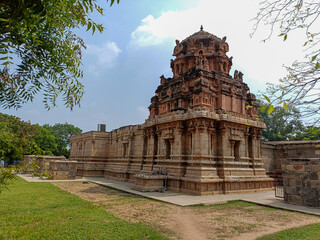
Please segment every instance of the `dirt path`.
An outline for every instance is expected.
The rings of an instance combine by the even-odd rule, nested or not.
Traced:
[[[66,182],[53,184],[69,192],[77,195],[83,199],[91,202],[116,216],[131,222],[140,222],[153,227],[157,229],[165,235],[173,239],[197,240],[208,239],[244,239],[249,240],[266,234],[275,232],[289,228],[313,223],[320,222],[320,218],[314,216],[268,208],[242,202],[237,202],[225,204],[193,207],[181,207],[147,199],[90,183],[86,184],[79,182]]]
[[[178,206],[175,213],[169,216],[175,223],[174,226],[175,231],[183,238],[181,239],[190,240],[195,240],[195,239],[199,240],[203,240],[207,239],[206,236],[202,230],[200,229],[198,216],[194,215],[191,210],[187,209],[179,208]]]

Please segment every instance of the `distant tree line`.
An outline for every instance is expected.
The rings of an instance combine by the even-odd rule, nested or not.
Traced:
[[[259,117],[263,120],[267,127],[267,128],[262,131],[262,140],[267,141],[278,141],[291,140],[295,141],[300,140],[320,140],[320,127],[314,126],[306,126],[300,113],[298,109],[292,106],[288,106],[287,109],[277,105],[269,115],[268,111],[267,111],[260,108],[258,113]],[[261,101],[259,101],[260,106],[265,106],[269,103],[264,103]]]
[[[0,159],[3,159],[7,164],[11,164],[15,161],[21,161],[24,155],[30,154],[39,155],[62,155],[68,158],[70,151],[70,136],[75,135],[82,133],[81,129],[72,125],[67,123],[61,124],[59,123],[52,126],[48,124],[42,126],[23,121],[17,117],[0,113]]]

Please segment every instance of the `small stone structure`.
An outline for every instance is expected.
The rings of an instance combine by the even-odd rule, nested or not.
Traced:
[[[170,190],[200,194],[220,194],[268,189],[272,187],[272,179],[267,176],[262,162],[260,144],[261,130],[266,126],[259,118],[257,114],[257,105],[255,95],[250,92],[248,86],[243,81],[243,74],[236,70],[232,76],[229,74],[233,59],[226,54],[230,49],[225,37],[221,39],[201,29],[181,42],[177,40],[170,65],[174,77],[160,77],[160,84],[156,90],[149,107],[150,115],[144,124],[124,127],[108,132],[102,132],[94,131],[71,137],[71,146],[70,159],[78,162],[77,167],[78,176],[102,176],[113,179],[136,182],[135,189],[150,190],[162,188],[164,184]],[[166,175],[162,174],[154,175],[153,170],[161,168],[166,170]]]
[[[314,207],[319,207],[320,195],[320,158],[316,159],[287,159],[282,166],[283,172],[283,180],[284,200],[290,203]]]
[[[287,159],[307,159],[320,158],[320,140],[315,140],[313,141],[276,141],[262,142],[261,146],[262,154],[262,158],[266,171],[269,176],[273,177],[274,171],[277,170],[281,170],[284,163]]]
[[[275,178],[277,185],[282,186],[283,184],[283,190],[284,200],[290,203],[301,205],[316,207],[319,207],[320,182],[319,178],[320,174],[320,141],[286,141],[264,142],[262,144],[262,152],[264,164],[266,166],[267,172],[270,176]]]
[[[51,175],[53,180],[59,180],[76,179],[77,167],[77,161],[74,161],[66,160],[64,161],[50,161],[49,164],[49,171]]]
[[[25,167],[27,173],[34,173],[38,174],[43,172],[46,171],[50,174],[50,178],[54,180],[61,180],[74,179],[76,178],[77,168],[77,161],[72,161],[68,160],[63,156],[57,156],[35,155],[26,155],[25,154],[23,163]],[[33,168],[31,167],[32,163],[33,162],[40,168]]]

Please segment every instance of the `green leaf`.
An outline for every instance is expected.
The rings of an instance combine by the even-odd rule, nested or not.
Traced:
[[[261,112],[265,112],[265,111],[269,105],[265,105],[261,107],[260,110]]]
[[[315,64],[315,69],[319,69],[320,67],[320,63],[318,61],[316,65]]]
[[[283,102],[283,107],[287,112],[288,110],[288,106],[286,102]]]
[[[94,34],[96,29],[95,25],[92,25],[92,34]]]
[[[267,96],[263,94],[263,96],[268,102],[269,104],[270,102],[269,96],[268,98]]]
[[[287,34],[285,34],[284,36],[284,40],[285,42],[287,38]]]
[[[9,61],[5,61],[7,62],[2,63],[2,65],[6,65],[4,66],[11,64],[13,64],[13,62]]]
[[[87,30],[85,31],[87,31],[91,28],[92,24],[91,21],[89,21],[87,26]]]
[[[268,112],[269,116],[274,110],[274,107],[271,105],[269,105]]]
[[[314,55],[311,60],[312,62],[316,59],[318,54],[316,55]]]

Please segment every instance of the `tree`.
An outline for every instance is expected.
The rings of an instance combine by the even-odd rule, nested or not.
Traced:
[[[19,118],[5,114],[0,113],[0,160],[4,160],[8,167],[4,168],[0,168],[0,192],[10,184],[15,178],[15,172],[22,171],[26,168],[30,168],[35,170],[39,167],[36,161],[32,161],[26,166],[23,164],[13,165],[14,163],[21,162],[25,154],[26,155],[63,155],[68,158],[69,154],[70,136],[82,133],[81,129],[72,125],[67,123],[63,124],[56,124],[52,126],[46,124],[42,126],[28,122],[21,121]],[[46,170],[36,173],[39,177],[43,176],[48,177]]]
[[[262,23],[269,25],[270,29],[268,36],[264,41],[269,38],[274,34],[275,30],[279,28],[280,32],[279,36],[283,37],[284,42],[290,34],[290,33],[299,29],[303,29],[306,36],[306,40],[304,44],[306,56],[304,61],[296,61],[290,67],[286,67],[288,71],[288,75],[284,78],[280,80],[280,84],[272,85],[268,88],[267,95],[273,98],[268,105],[284,103],[284,107],[291,104],[299,108],[301,113],[304,118],[309,118],[320,112],[320,51],[319,47],[320,39],[320,34],[319,27],[320,21],[319,17],[320,13],[320,2],[309,0],[265,0],[260,3],[260,8],[256,17],[253,31],[253,35]],[[319,121],[319,117],[315,121]]]
[[[63,124],[56,124],[52,126],[46,124],[42,126],[22,121],[19,118],[5,114],[0,114],[0,160],[4,159],[7,164],[11,164],[15,161],[21,161],[24,155],[63,155],[67,158],[69,157],[70,139],[72,135],[80,134],[83,131],[79,128],[67,123]]]
[[[297,140],[296,136],[305,129],[300,119],[301,118],[300,114],[298,110],[290,106],[287,111],[284,108],[277,106],[269,115],[267,111],[262,111],[260,107],[258,113],[259,117],[266,123],[267,128],[262,131],[262,136],[263,140],[271,141],[292,140]],[[259,105],[267,105],[265,104],[261,104],[261,100]]]
[[[6,164],[11,164],[17,160],[21,160],[25,154],[43,154],[43,150],[38,146],[34,138],[37,134],[38,130],[37,126],[26,122],[21,121],[19,118],[5,114],[0,114],[0,158],[5,160]]]
[[[35,137],[34,138],[35,143],[41,148],[43,156],[44,155],[54,155],[58,150],[58,138],[53,134],[52,130],[41,126],[37,125],[37,133]]]
[[[309,127],[302,129],[304,130],[300,132],[295,136],[294,140],[305,140],[303,141],[310,140],[320,140],[320,127],[308,126]]]
[[[59,123],[52,126],[51,126],[47,124],[44,125],[43,128],[48,130],[49,131],[55,136],[56,140],[57,147],[55,151],[53,151],[54,155],[63,155],[67,158],[69,157],[70,151],[70,137],[74,135],[81,134],[82,130],[79,128],[71,124],[65,123],[63,124]]]
[[[47,109],[55,106],[57,97],[61,95],[66,106],[71,109],[76,105],[79,105],[83,94],[83,86],[79,80],[84,75],[79,68],[81,61],[81,52],[85,45],[82,39],[73,32],[75,28],[82,26],[93,33],[97,30],[101,32],[103,30],[103,26],[94,22],[90,17],[93,12],[97,12],[103,15],[103,9],[97,4],[97,0],[61,0],[57,1],[53,0],[2,0],[0,3],[0,63],[2,67],[0,70],[0,106],[7,108],[17,108],[27,101],[32,101],[34,97],[37,93],[42,93],[44,97],[43,101]],[[115,0],[110,0],[111,6]]]

